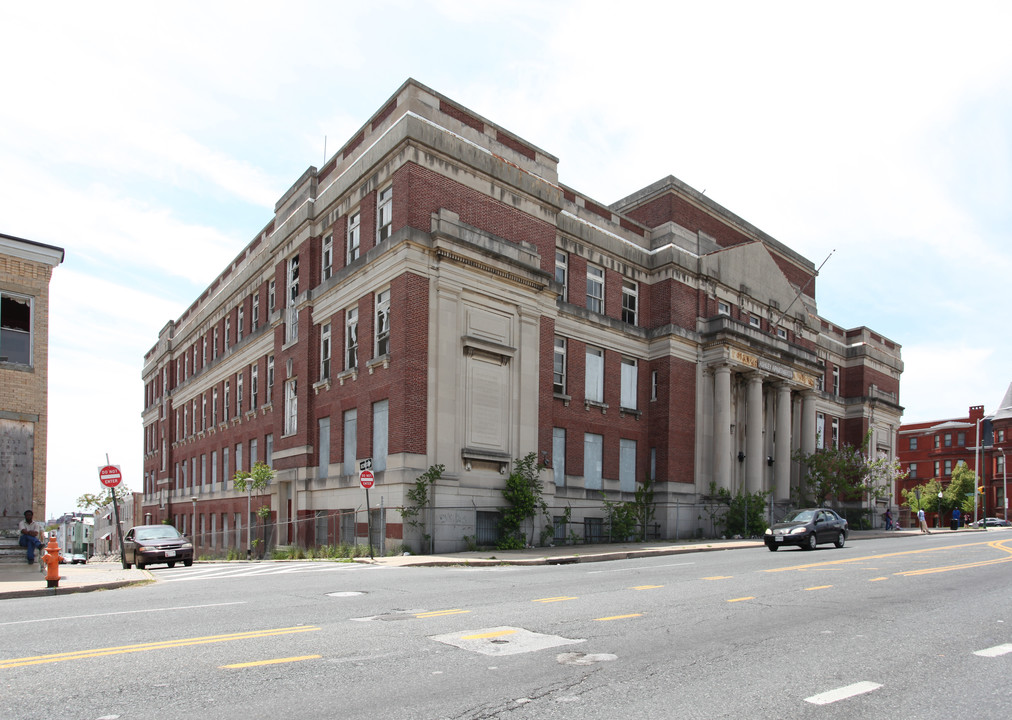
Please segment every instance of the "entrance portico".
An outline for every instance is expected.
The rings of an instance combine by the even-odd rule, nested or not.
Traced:
[[[733,492],[740,490],[750,493],[770,490],[776,503],[790,499],[792,478],[791,455],[797,448],[809,454],[815,450],[816,417],[815,408],[815,376],[785,364],[731,347],[726,355],[708,368],[713,377],[713,426],[712,457],[713,479],[717,487]],[[795,400],[800,400],[800,433],[794,430]]]

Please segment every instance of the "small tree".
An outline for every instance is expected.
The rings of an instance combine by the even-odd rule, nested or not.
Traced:
[[[417,478],[414,485],[407,493],[408,504],[401,508],[400,513],[406,524],[420,533],[421,541],[420,552],[424,552],[428,546],[432,536],[427,530],[426,522],[423,517],[423,512],[430,503],[431,489],[441,477],[446,468],[443,464],[431,465],[422,475]]]
[[[85,512],[94,510],[112,503],[112,488],[104,488],[98,493],[85,493],[78,497],[76,501],[78,508]],[[133,493],[123,482],[117,488],[116,496],[119,500]]]
[[[943,502],[948,509],[958,508],[965,514],[973,514],[976,500],[975,494],[978,481],[978,475],[968,467],[964,461],[959,461],[953,471],[950,482],[945,488]]]
[[[543,498],[543,490],[540,473],[545,466],[537,462],[536,453],[532,452],[522,459],[513,461],[513,468],[502,491],[504,497],[508,505],[503,511],[501,523],[502,537],[497,545],[498,549],[522,549],[527,544],[524,535],[524,526],[531,519],[531,535],[529,544],[534,545],[535,518],[540,512],[549,522],[551,518],[547,504]]]
[[[257,510],[257,515],[260,519],[261,532],[263,536],[267,518],[270,516],[270,507],[264,503],[264,494],[275,476],[275,471],[263,462],[257,462],[250,471],[237,471],[233,479],[234,488],[241,492],[247,492],[248,498],[248,508],[251,504],[253,492],[257,494],[260,505]],[[253,541],[248,528],[248,554],[252,551]],[[262,541],[255,543],[259,546]]]
[[[804,466],[806,473],[805,483],[798,499],[801,505],[819,505],[828,499],[832,502],[882,498],[890,496],[896,480],[904,475],[898,463],[883,456],[872,458],[869,453],[870,429],[859,447],[847,444],[837,447],[824,448],[810,454],[797,450],[792,459]]]
[[[941,482],[937,479],[931,479],[925,483],[908,490],[903,490],[902,493],[904,500],[903,504],[915,513],[922,509],[926,512],[936,512],[940,511],[938,495],[941,489]]]
[[[616,503],[609,501],[602,491],[601,496],[609,526],[610,537],[612,541],[624,542],[632,538],[639,542],[645,542],[649,524],[655,515],[653,482],[650,477],[646,477],[643,483],[637,485],[634,496],[634,500]]]

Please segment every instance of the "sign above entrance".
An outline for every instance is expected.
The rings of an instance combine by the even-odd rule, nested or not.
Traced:
[[[765,358],[754,356],[737,349],[731,348],[730,353],[731,360],[742,364],[792,381],[813,389],[816,385],[816,380],[814,376],[798,371],[787,365]]]

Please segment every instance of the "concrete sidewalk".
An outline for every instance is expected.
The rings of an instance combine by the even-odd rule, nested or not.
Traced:
[[[606,561],[633,558],[672,555],[749,548],[761,548],[765,545],[761,539],[705,539],[704,540],[660,541],[637,543],[609,543],[603,544],[531,548],[520,550],[495,550],[469,551],[440,555],[416,555],[358,558],[357,562],[399,567],[471,566],[519,565],[524,566],[569,564]],[[848,542],[865,539],[917,535],[919,530],[907,530],[897,531],[874,530],[870,531],[850,531]]]
[[[525,566],[585,563],[625,559],[763,547],[762,540],[736,539],[707,539],[672,542],[621,543],[533,548],[507,551],[492,550],[470,551],[438,555],[410,555],[358,558],[357,562],[393,567],[482,566],[512,565]],[[45,577],[36,566],[25,563],[0,563],[0,599],[54,595],[114,588],[154,581],[154,577],[146,570],[124,570],[118,562],[90,562],[85,565],[61,565],[59,587],[48,589]],[[914,528],[898,531],[851,531],[848,542],[866,539],[916,535],[920,532]],[[932,530],[933,534],[953,534],[947,530]],[[957,531],[975,533],[983,531],[968,528]]]
[[[125,571],[119,562],[100,562],[77,565],[64,564],[59,566],[60,576],[58,587],[48,589],[45,574],[39,570],[38,564],[30,565],[23,563],[0,563],[0,600],[21,597],[37,597],[107,589],[113,589],[133,584],[153,581],[152,575],[145,570],[130,569]]]

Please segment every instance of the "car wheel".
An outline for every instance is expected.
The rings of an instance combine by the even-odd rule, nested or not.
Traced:
[[[168,568],[174,568],[175,564],[175,562],[173,561],[171,561],[167,563]]]
[[[193,560],[191,559],[185,559],[184,558],[183,563],[185,567],[189,567],[193,565]]]
[[[767,546],[770,552],[775,552],[778,550],[778,546],[774,544],[772,544]]]
[[[841,530],[838,534],[836,539],[834,543],[837,548],[843,548],[845,544],[846,538],[844,533]]]
[[[815,550],[817,545],[817,538],[814,532],[809,535],[805,542],[803,546],[805,550]]]

